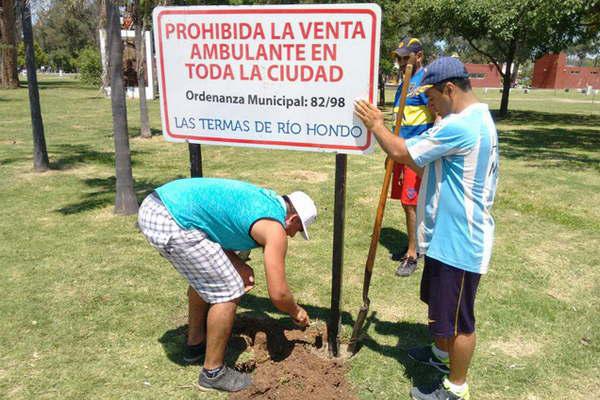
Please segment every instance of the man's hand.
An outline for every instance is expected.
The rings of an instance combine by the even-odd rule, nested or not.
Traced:
[[[253,269],[239,258],[235,252],[227,250],[225,252],[228,257],[232,263],[234,267],[242,279],[243,280],[245,293],[249,292],[254,286],[255,282],[254,277],[254,273]]]
[[[383,113],[375,106],[368,102],[364,100],[359,100],[355,102],[355,109],[354,114],[362,121],[366,128],[370,131],[374,131],[383,128],[385,128],[384,117]]]
[[[309,317],[307,313],[302,307],[298,306],[296,311],[294,314],[296,315],[290,315],[294,323],[298,326],[304,328],[309,326],[310,322]]]
[[[243,280],[245,293],[249,292],[254,287],[255,281],[254,276],[254,272],[252,268],[246,264],[239,265],[234,265],[237,271]]]

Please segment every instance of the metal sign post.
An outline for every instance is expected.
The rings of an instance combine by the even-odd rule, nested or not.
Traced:
[[[336,154],[336,161],[335,186],[334,201],[333,242],[331,299],[330,316],[328,322],[328,347],[330,356],[335,357],[339,357],[339,332],[341,321],[340,303],[342,287],[343,263],[344,235],[345,211],[346,186],[347,154]]]
[[[202,177],[203,175],[202,166],[201,145],[194,143],[188,143],[189,154],[190,160],[190,177]]]

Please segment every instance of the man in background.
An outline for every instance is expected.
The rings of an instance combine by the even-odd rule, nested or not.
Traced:
[[[407,96],[401,124],[400,135],[404,140],[420,135],[432,126],[434,121],[434,114],[429,110],[427,96],[420,88],[424,72],[422,66],[424,55],[422,45],[418,38],[405,38],[399,44],[397,49],[392,52],[392,56],[399,67],[399,77],[403,76],[408,64],[413,65],[412,74],[407,92]],[[393,254],[392,257],[400,261],[395,272],[397,276],[405,277],[409,276],[416,270],[418,259],[416,233],[416,210],[421,179],[411,168],[404,164],[395,162],[392,183],[391,198],[400,200],[405,214],[407,238],[408,242],[407,249],[398,254]],[[394,102],[394,122],[399,109],[402,87],[406,83],[402,81],[397,90]]]

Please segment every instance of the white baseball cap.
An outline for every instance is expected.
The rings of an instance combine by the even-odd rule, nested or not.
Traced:
[[[309,240],[309,237],[307,229],[316,219],[317,215],[317,210],[314,201],[305,193],[301,191],[296,191],[292,193],[287,195],[287,197],[293,206],[301,221],[302,226],[303,230],[301,232],[304,239]]]

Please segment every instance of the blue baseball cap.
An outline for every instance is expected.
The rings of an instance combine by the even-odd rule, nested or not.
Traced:
[[[415,38],[406,37],[401,41],[396,49],[391,53],[392,57],[396,56],[400,57],[409,55],[412,53],[417,53],[423,50],[422,45],[419,39]]]
[[[470,77],[465,66],[461,61],[454,57],[441,57],[432,62],[424,68],[424,73],[420,88],[423,89],[427,89],[435,84],[452,79],[462,79]]]

